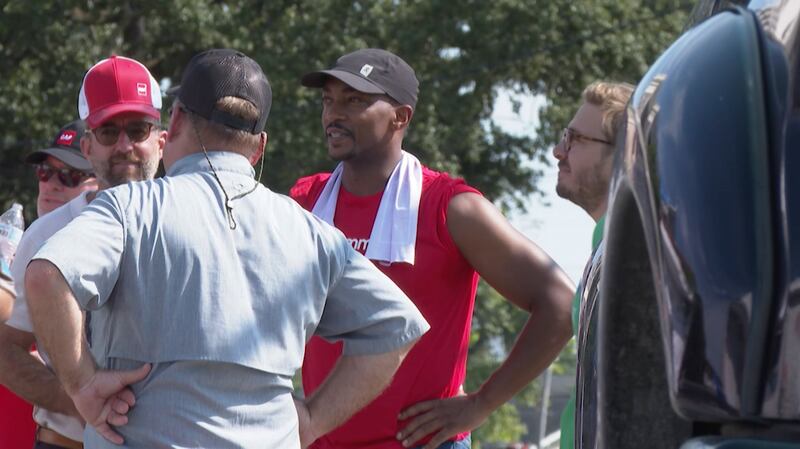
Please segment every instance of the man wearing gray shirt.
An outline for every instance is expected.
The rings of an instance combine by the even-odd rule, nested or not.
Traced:
[[[25,281],[35,332],[53,357],[54,369],[88,425],[84,437],[86,448],[114,446],[108,442],[134,448],[171,447],[303,448],[348,418],[385,388],[410,346],[429,328],[419,312],[396,286],[352,248],[341,233],[302,210],[290,199],[269,191],[254,179],[253,165],[261,156],[268,137],[264,130],[271,102],[271,89],[257,62],[234,50],[210,50],[195,56],[186,68],[173,107],[163,158],[167,176],[159,180],[129,184],[101,192],[87,210],[47,242],[28,267]],[[325,386],[304,401],[293,400],[291,378],[302,363],[304,344],[314,334],[345,343],[345,354]],[[91,355],[82,336],[79,306],[93,311]]]

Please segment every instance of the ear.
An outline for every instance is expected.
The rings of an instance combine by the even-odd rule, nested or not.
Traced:
[[[169,134],[167,130],[161,130],[159,131],[158,140],[158,145],[159,159],[163,157],[163,152],[167,139],[169,138]]]
[[[91,153],[91,143],[89,135],[85,135],[81,138],[80,143],[81,153],[82,153],[84,157],[88,160]]]
[[[394,119],[392,123],[396,130],[400,130],[408,127],[413,115],[413,108],[408,105],[403,105],[395,107],[395,115]]]
[[[181,109],[177,107],[174,107],[170,116],[169,121],[167,134],[165,136],[166,140],[171,142],[177,138],[181,133],[180,127],[185,120],[186,119],[185,115]]]
[[[249,158],[249,162],[254,166],[263,155],[268,141],[268,134],[265,132],[261,132],[259,136],[259,143],[257,148],[251,154]]]

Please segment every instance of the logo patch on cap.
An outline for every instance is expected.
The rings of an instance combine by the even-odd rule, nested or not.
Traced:
[[[77,134],[75,130],[64,130],[59,136],[56,143],[58,145],[70,146],[74,139]]]
[[[144,83],[137,83],[137,92],[139,96],[147,96],[147,85]]]
[[[360,70],[360,75],[361,73],[364,77],[368,77],[373,70],[373,66],[368,64],[364,64]]]

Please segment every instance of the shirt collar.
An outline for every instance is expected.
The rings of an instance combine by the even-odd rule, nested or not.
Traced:
[[[592,250],[594,251],[598,246],[603,238],[604,230],[605,214],[597,222],[592,235]]]
[[[218,172],[232,172],[242,174],[254,178],[255,172],[252,166],[246,158],[240,154],[228,151],[208,151],[208,158]],[[167,177],[196,172],[211,172],[208,162],[203,153],[199,152],[188,155],[175,162],[166,173]]]

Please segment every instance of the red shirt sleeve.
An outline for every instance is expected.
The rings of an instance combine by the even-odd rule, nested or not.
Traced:
[[[298,179],[294,185],[289,189],[289,196],[292,198],[306,210],[311,211],[325,184],[331,173],[319,173]]]

